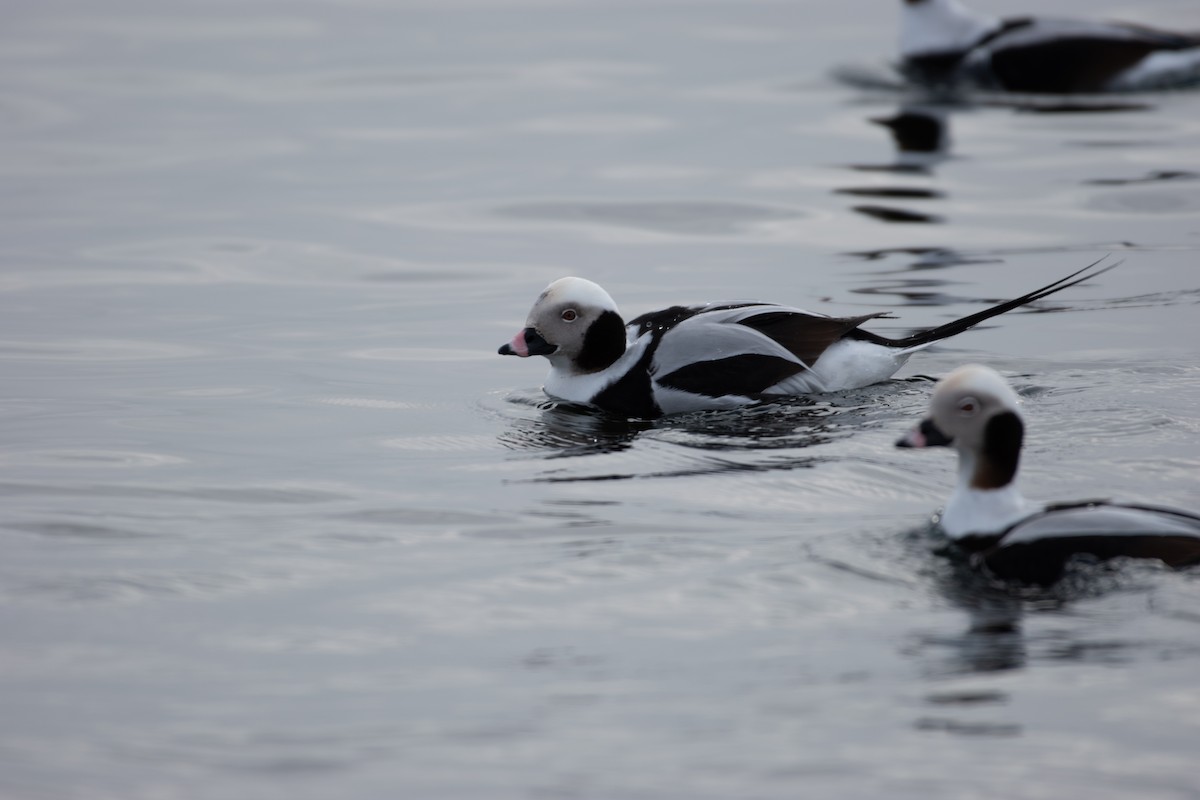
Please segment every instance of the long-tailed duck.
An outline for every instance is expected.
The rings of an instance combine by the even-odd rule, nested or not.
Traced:
[[[498,350],[501,355],[546,356],[552,367],[543,389],[553,398],[594,407],[625,417],[654,418],[664,414],[741,406],[767,399],[857,388],[884,380],[896,372],[913,353],[1000,314],[1038,300],[1100,274],[1093,264],[1045,287],[937,327],[894,340],[859,328],[866,320],[891,317],[885,312],[848,317],[833,317],[769,303],[749,302],[670,307],[624,322],[609,294],[595,283],[579,277],[562,278],[550,284],[537,298],[522,330]]]
[[[1175,87],[1200,81],[1200,33],[1175,33],[1127,23],[1081,21],[1031,17],[1001,19],[971,11],[954,0],[903,0],[900,41],[901,68],[907,77],[921,84],[938,87],[955,86],[1026,93],[1086,93]]]
[[[1200,562],[1200,514],[1148,505],[1096,500],[1040,506],[1023,498],[1016,481],[1024,430],[1016,393],[997,372],[981,365],[967,365],[954,370],[938,383],[932,395],[929,415],[895,444],[900,447],[952,446],[958,453],[958,482],[938,521],[942,530],[996,578],[1046,586],[1059,578],[1069,557],[1083,553],[1104,560],[1120,556],[1158,559],[1173,567]]]

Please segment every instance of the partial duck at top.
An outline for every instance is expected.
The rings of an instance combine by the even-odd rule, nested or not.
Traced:
[[[1099,93],[1200,85],[1200,32],[1172,32],[1129,23],[1058,19],[1033,16],[1005,19],[973,11],[954,0],[902,0],[900,43],[901,69],[910,80],[934,88],[968,88],[1039,94]]]
[[[538,296],[521,331],[499,349],[500,355],[545,356],[551,364],[544,388],[549,396],[629,418],[655,418],[665,414],[743,406],[768,399],[858,388],[888,379],[916,352],[1003,313],[1038,300],[1092,278],[1117,265],[1093,270],[1094,264],[1047,286],[937,327],[894,339],[861,329],[868,320],[891,317],[886,312],[836,318],[772,303],[738,302],[690,306],[678,305],[641,315],[626,324],[609,294],[599,285],[577,276],[555,280]]]
[[[1017,395],[999,373],[982,365],[967,365],[950,372],[937,384],[931,397],[929,415],[895,444],[906,448],[950,447],[958,454],[958,482],[938,519],[938,526],[981,567],[999,579],[1046,586],[1059,579],[1072,556],[1085,555],[1101,560],[1122,557],[1157,559],[1172,567],[1200,563],[1200,514],[1135,502],[1092,500],[1042,505],[1025,499],[1016,482],[1025,429]]]

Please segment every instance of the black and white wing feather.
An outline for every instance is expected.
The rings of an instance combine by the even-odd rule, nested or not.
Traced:
[[[650,367],[651,376],[658,388],[712,398],[729,395],[750,398],[779,394],[801,394],[822,389],[811,373],[813,367],[830,346],[842,340],[867,320],[888,315],[881,313],[842,318],[830,317],[772,304],[740,304],[696,309],[685,315],[680,309],[669,309],[679,321],[673,326],[663,330]],[[643,320],[642,325],[653,331],[653,323]]]

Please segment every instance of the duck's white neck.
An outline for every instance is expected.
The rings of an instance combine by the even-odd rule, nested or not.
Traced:
[[[901,16],[900,53],[904,59],[926,54],[952,52],[964,50],[1001,24],[998,19],[969,10],[954,0],[921,0],[921,2],[904,2]]]
[[[1020,492],[1015,475],[1009,483],[997,488],[982,489],[973,487],[977,466],[975,454],[968,451],[959,451],[958,478],[957,484],[943,511],[939,524],[947,535],[956,539],[971,535],[986,535],[999,533],[1029,514],[1034,509]]]
[[[547,394],[557,399],[580,404],[588,404],[596,395],[630,370],[642,356],[648,339],[644,338],[633,343],[625,351],[614,363],[604,369],[592,372],[586,372],[579,370],[571,358],[562,354],[553,354],[547,357],[550,363],[551,368],[543,387]]]

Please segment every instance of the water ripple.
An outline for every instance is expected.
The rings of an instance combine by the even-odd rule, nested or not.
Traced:
[[[194,237],[145,239],[84,248],[81,255],[91,263],[86,270],[38,270],[6,275],[3,280],[14,288],[44,285],[86,285],[91,283],[180,284],[209,283],[259,283],[273,285],[300,285],[355,284],[363,281],[414,284],[476,280],[479,276],[479,269],[448,264],[431,265],[324,244],[293,240],[260,239],[244,237]]]
[[[486,435],[445,434],[447,435],[424,435],[387,438],[380,443],[385,447],[399,450],[427,452],[467,452],[493,449],[499,446],[494,437]]]
[[[211,352],[198,347],[160,342],[108,339],[58,339],[38,341],[24,340],[0,340],[0,360],[41,362],[50,361],[125,361],[170,360],[197,358],[207,355]]]
[[[906,381],[824,396],[820,402],[798,398],[741,409],[700,412],[649,421],[619,419],[588,409],[550,403],[543,407],[532,404],[532,396],[517,397],[515,402],[529,410],[509,414],[499,440],[504,447],[540,454],[546,465],[533,477],[510,480],[555,483],[679,477],[762,472],[781,472],[810,468],[840,456],[813,451],[843,440],[894,417],[896,412],[880,404],[880,399],[907,391]]]
[[[0,496],[18,497],[32,495],[48,496],[113,497],[145,499],[179,498],[254,505],[271,504],[315,504],[347,500],[349,495],[316,488],[261,486],[240,486],[236,487],[206,486],[187,487],[87,484],[74,485],[13,482],[0,482]],[[62,462],[50,461],[45,466],[63,466]],[[82,465],[89,468],[97,465],[85,460]],[[110,462],[100,461],[102,467]],[[115,467],[124,464],[110,464]]]
[[[511,230],[519,226],[542,230],[553,227],[577,230],[603,240],[637,238],[704,238],[778,236],[797,221],[811,216],[811,212],[796,207],[716,200],[577,200],[565,199],[514,202],[485,206],[474,205],[428,204],[366,208],[340,212],[355,218],[393,226],[476,231]]]
[[[25,450],[5,449],[0,451],[0,464],[36,467],[85,469],[108,468],[143,468],[175,465],[187,463],[187,459],[181,457],[148,452],[71,449],[31,449]]]
[[[501,217],[572,224],[626,227],[660,233],[708,236],[737,235],[760,223],[798,219],[806,215],[798,210],[745,203],[684,201],[666,202],[584,202],[563,200],[537,203],[516,203],[497,207],[494,212]]]
[[[29,522],[0,522],[0,527],[55,538],[61,537],[99,540],[148,538],[150,534],[117,527],[87,523],[56,521],[31,521]]]

